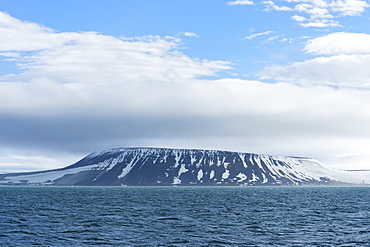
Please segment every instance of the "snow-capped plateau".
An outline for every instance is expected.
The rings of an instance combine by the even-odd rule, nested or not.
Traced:
[[[171,186],[175,185],[192,186],[200,185],[205,186],[221,185],[228,186],[244,186],[315,185],[370,184],[370,171],[352,171],[338,170],[326,167],[314,159],[306,158],[282,156],[274,156],[224,151],[208,150],[151,148],[120,148],[93,153],[72,165],[59,169],[36,172],[0,174],[0,185],[45,185],[68,186]]]

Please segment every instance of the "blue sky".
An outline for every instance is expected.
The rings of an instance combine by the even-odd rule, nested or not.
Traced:
[[[370,168],[370,129],[369,99],[370,77],[369,65],[370,59],[369,1],[361,0],[326,1],[320,0],[268,1],[246,1],[202,0],[172,1],[168,0],[148,1],[126,0],[82,1],[11,0],[0,3],[0,90],[0,116],[1,122],[0,139],[0,171],[21,171],[61,167],[74,162],[88,153],[114,147],[135,146],[153,146],[187,148],[220,149],[281,155],[309,156],[333,167],[355,169]]]

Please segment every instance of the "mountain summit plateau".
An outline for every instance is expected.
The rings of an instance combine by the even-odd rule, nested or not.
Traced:
[[[370,171],[349,171],[327,168],[317,161],[310,158],[262,155],[258,154],[210,150],[151,148],[118,148],[92,153],[79,161],[67,167],[58,169],[35,172],[12,173],[0,174],[0,185],[44,185],[67,186],[190,186],[271,186],[322,185],[365,184],[370,184]]]

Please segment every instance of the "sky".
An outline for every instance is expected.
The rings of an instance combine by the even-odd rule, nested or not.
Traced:
[[[370,0],[277,0],[273,1],[237,0],[155,0],[65,0],[61,1],[39,0],[2,0],[0,4],[0,172],[30,171],[58,168],[72,164],[92,152],[121,147],[156,147],[210,149],[314,158],[326,165],[340,169],[370,169]]]

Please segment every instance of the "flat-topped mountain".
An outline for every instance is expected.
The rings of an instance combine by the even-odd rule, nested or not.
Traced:
[[[370,183],[370,171],[344,171],[327,168],[314,159],[295,157],[261,155],[257,154],[210,150],[177,149],[157,148],[119,148],[90,154],[76,163],[64,168],[37,172],[16,173],[0,174],[0,185],[46,185],[69,186],[171,186],[175,185],[192,186],[212,186],[216,185],[233,186],[266,186],[289,185],[335,185],[347,183],[353,183],[357,184]]]

